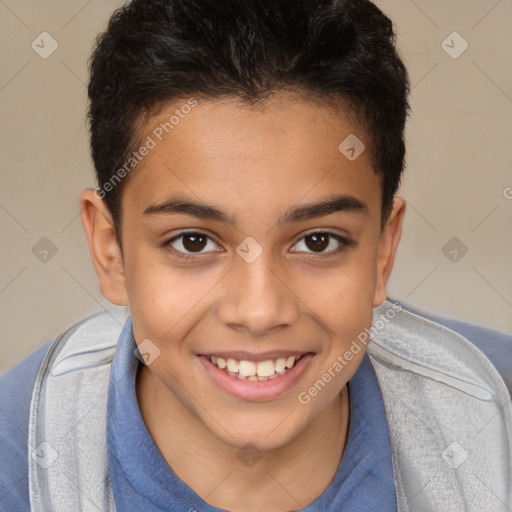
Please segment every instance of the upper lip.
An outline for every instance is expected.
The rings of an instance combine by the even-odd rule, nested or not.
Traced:
[[[206,354],[201,354],[211,358],[212,356],[225,358],[226,359],[230,359],[255,361],[257,362],[272,359],[287,358],[294,355],[297,358],[311,352],[311,351],[276,350],[260,353],[253,353],[245,351],[217,351]]]

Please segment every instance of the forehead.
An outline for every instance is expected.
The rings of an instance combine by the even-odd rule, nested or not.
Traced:
[[[353,122],[351,113],[340,106],[337,110],[295,95],[277,94],[265,103],[253,107],[234,99],[208,100],[188,98],[166,105],[155,115],[146,120],[139,129],[139,141],[150,148],[137,164],[123,194],[123,206],[142,214],[148,205],[164,201],[170,195],[178,191],[183,195],[211,204],[215,203],[230,207],[233,214],[255,209],[259,204],[260,212],[278,211],[279,205],[297,203],[336,192],[350,194],[367,204],[369,213],[380,213],[381,189],[380,178],[371,168],[370,141],[359,125]]]

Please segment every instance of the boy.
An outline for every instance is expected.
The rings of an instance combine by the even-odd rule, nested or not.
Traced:
[[[0,410],[17,425],[2,426],[4,510],[67,511],[159,510],[255,512],[369,510],[507,510],[511,505],[511,400],[502,378],[486,357],[463,337],[386,300],[386,288],[401,232],[405,201],[396,196],[404,161],[403,135],[409,86],[406,70],[396,53],[391,22],[368,0],[302,2],[241,0],[211,2],[196,0],[134,0],[115,13],[93,52],[89,89],[91,149],[99,185],[81,195],[82,219],[103,296],[116,305],[129,305],[129,317],[122,326],[103,313],[76,324],[0,379],[3,395]],[[23,414],[18,414],[10,393],[28,381],[31,389],[22,393]],[[8,462],[19,479],[6,475]]]

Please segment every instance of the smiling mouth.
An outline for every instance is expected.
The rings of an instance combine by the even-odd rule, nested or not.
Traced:
[[[305,354],[301,354],[273,359],[268,359],[257,362],[243,359],[225,358],[218,356],[208,356],[208,358],[213,365],[222,370],[229,375],[242,380],[259,381],[265,381],[274,379],[287,373]]]

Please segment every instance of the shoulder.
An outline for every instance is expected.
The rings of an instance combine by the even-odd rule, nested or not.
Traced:
[[[81,320],[72,322],[62,329],[57,337],[41,345],[0,377],[0,512],[30,510],[29,495],[28,467],[29,461],[28,444],[29,416],[34,385],[41,365],[53,342],[59,337],[59,343],[50,360],[52,367],[52,374],[61,375],[80,368],[95,367],[98,361],[103,362],[111,360],[115,352],[116,344],[123,326],[122,320],[128,327],[127,310],[123,309],[119,320],[104,312],[95,313]]]
[[[413,310],[386,300],[374,313],[374,323],[368,350],[371,360],[375,367],[384,400],[394,461],[402,474],[415,475],[412,479],[399,479],[397,489],[399,502],[414,500],[419,503],[429,504],[429,510],[463,509],[489,501],[488,488],[475,486],[474,474],[485,474],[496,494],[505,496],[510,490],[510,479],[507,471],[512,455],[509,448],[512,431],[512,411],[509,390],[498,370],[488,356],[494,342],[502,344],[500,351],[510,361],[510,337],[463,322],[454,324],[447,320]],[[447,492],[439,493],[425,485],[418,493],[418,482],[432,480],[433,473]],[[467,458],[464,471],[453,472]],[[502,463],[496,464],[497,453]]]
[[[0,510],[28,510],[28,467],[27,454],[29,413],[32,391],[40,365],[52,342],[50,340],[34,350],[21,361],[0,376]]]
[[[512,335],[508,334],[483,326],[459,320],[431,314],[423,311],[419,311],[405,304],[403,308],[416,314],[443,326],[460,334],[478,348],[491,362],[500,374],[504,381],[512,396]]]

